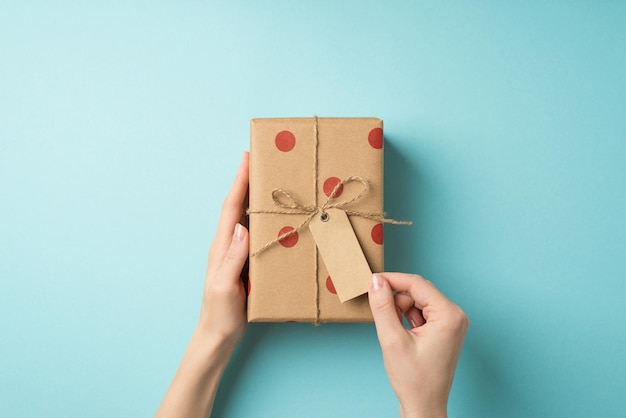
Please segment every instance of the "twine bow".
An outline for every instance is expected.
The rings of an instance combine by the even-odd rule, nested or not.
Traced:
[[[311,206],[303,204],[287,191],[282,189],[274,189],[272,192],[272,197],[275,204],[279,209],[265,210],[246,210],[247,214],[258,214],[307,215],[306,219],[293,229],[268,242],[251,255],[253,257],[265,251],[279,242],[300,231],[318,214],[324,215],[327,209],[336,208],[344,210],[347,215],[360,217],[383,223],[403,225],[412,225],[411,221],[399,221],[392,219],[387,219],[384,212],[363,212],[346,209],[347,206],[357,201],[366,195],[370,188],[369,182],[364,178],[357,176],[350,176],[336,184],[326,201],[320,206]],[[351,183],[360,183],[362,187],[358,194],[347,200],[337,200],[335,197],[341,187]]]

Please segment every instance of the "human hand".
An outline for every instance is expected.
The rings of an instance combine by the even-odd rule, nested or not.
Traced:
[[[392,387],[400,403],[401,417],[446,417],[448,399],[455,371],[469,323],[467,316],[458,306],[449,300],[430,282],[419,276],[401,273],[378,273],[373,275],[369,291],[369,299],[383,356],[384,364]],[[403,313],[411,326],[410,330],[405,328],[400,320]]]
[[[241,278],[241,274],[248,256],[248,230],[241,224],[244,220],[244,207],[247,199],[249,164],[249,154],[245,153],[234,182],[223,204],[217,231],[209,252],[201,312],[198,330],[207,333],[233,350],[243,335],[246,324],[246,293]]]
[[[155,416],[159,418],[172,417],[184,417],[195,418],[206,417],[211,411],[220,378],[236,345],[243,335],[246,323],[246,296],[243,284],[240,276],[248,256],[248,230],[238,222],[243,221],[243,210],[247,194],[249,165],[248,153],[245,153],[233,185],[224,203],[216,234],[209,253],[202,304],[199,322],[172,382]]]

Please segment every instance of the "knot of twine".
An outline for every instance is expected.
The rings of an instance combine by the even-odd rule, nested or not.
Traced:
[[[325,214],[327,209],[335,208],[344,210],[347,215],[360,217],[372,220],[377,222],[401,225],[412,225],[411,221],[399,221],[392,219],[387,219],[384,212],[363,212],[346,209],[346,207],[364,197],[370,189],[370,184],[366,179],[358,176],[351,176],[342,180],[336,184],[326,201],[321,206],[314,206],[306,205],[298,201],[294,196],[284,189],[274,189],[272,192],[272,197],[275,204],[279,209],[264,210],[246,210],[247,214],[261,214],[304,215],[308,215],[302,222],[293,229],[268,242],[251,255],[251,258],[265,251],[281,241],[298,232],[311,222],[317,214]],[[335,197],[341,187],[351,183],[360,183],[362,186],[360,191],[350,199],[344,200],[337,200]]]

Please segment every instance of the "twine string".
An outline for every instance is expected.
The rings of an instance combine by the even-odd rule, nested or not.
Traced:
[[[319,165],[318,158],[319,133],[318,124],[318,116],[313,116],[314,150],[314,176],[313,191],[315,206],[316,208],[318,205],[318,196],[317,192],[318,182],[318,169]],[[320,321],[320,295],[319,272],[319,252],[316,244],[314,246],[315,268],[315,298],[315,326],[319,325]],[[312,219],[312,215],[309,220]],[[304,227],[305,223],[301,228]]]

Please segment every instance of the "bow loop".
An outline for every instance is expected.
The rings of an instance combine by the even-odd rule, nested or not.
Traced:
[[[364,178],[357,176],[351,176],[344,179],[337,183],[329,195],[329,197],[322,207],[321,206],[322,211],[326,209],[333,208],[337,208],[341,209],[348,205],[357,201],[363,197],[369,191],[370,185],[368,180]],[[362,186],[359,193],[355,194],[352,198],[345,200],[337,201],[336,197],[337,193],[344,185],[347,185],[351,183],[360,183]]]
[[[316,211],[316,207],[304,205],[300,202],[292,195],[288,192],[282,189],[276,189],[272,191],[272,198],[275,204],[279,207],[285,209],[290,209],[299,210],[302,212],[295,212],[298,213],[310,213]]]

